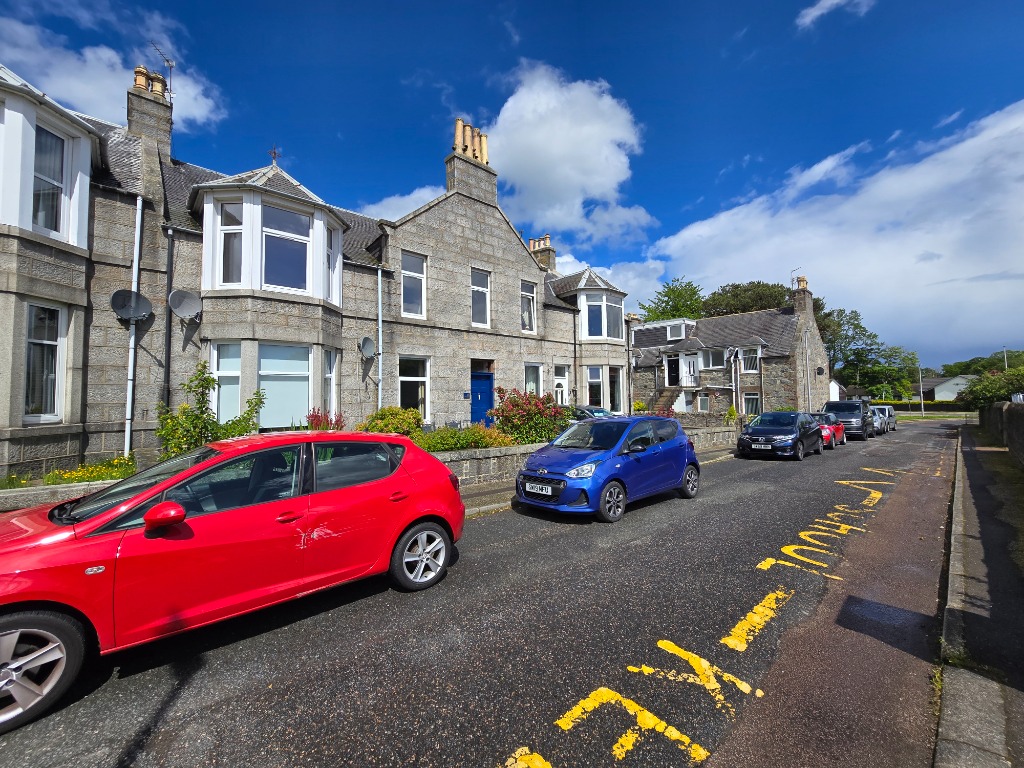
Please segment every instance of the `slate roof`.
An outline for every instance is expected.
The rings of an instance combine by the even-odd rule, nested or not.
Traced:
[[[169,163],[161,162],[161,167],[167,216],[173,226],[201,232],[202,223],[189,208],[188,203],[194,185],[210,183],[223,178],[222,174],[194,165],[171,159]]]
[[[378,257],[369,250],[370,246],[378,240],[382,234],[378,219],[371,218],[342,208],[332,207],[336,215],[350,227],[343,236],[343,260],[352,263],[376,267],[378,263]]]
[[[552,289],[556,295],[561,296],[581,290],[590,289],[608,290],[625,295],[625,292],[615,286],[588,267],[584,270],[567,276],[559,277],[552,282]]]
[[[578,310],[577,306],[560,298],[555,289],[556,285],[560,279],[555,275],[549,273],[545,276],[544,285],[544,305],[563,309]]]
[[[763,346],[763,357],[787,357],[791,355],[797,339],[798,316],[794,307],[765,310],[699,319],[689,337],[673,343],[646,348],[638,348],[640,352],[638,367],[648,367],[657,363],[663,353],[685,352],[703,348],[722,348],[744,346]]]

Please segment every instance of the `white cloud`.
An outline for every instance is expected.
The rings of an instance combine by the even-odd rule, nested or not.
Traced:
[[[133,81],[132,70],[138,61],[156,58],[156,53],[133,52],[136,60],[126,64],[125,54],[107,45],[86,46],[79,49],[70,48],[67,39],[40,26],[9,17],[0,19],[0,58],[10,69],[59,102],[77,111],[115,123],[124,124],[126,117],[126,94]],[[212,125],[227,115],[219,90],[198,72],[182,66],[173,75],[175,128],[186,131]],[[83,26],[106,19],[109,6],[101,3],[95,7],[96,15],[88,16],[89,6],[72,4],[66,9],[70,18]],[[162,38],[169,54],[175,50],[169,38]],[[171,30],[175,26],[165,21],[164,27]],[[147,17],[152,23],[156,17]]]
[[[962,115],[964,110],[962,109],[942,118],[936,123],[935,128],[943,128],[958,120]]]
[[[568,81],[562,72],[539,62],[523,62],[513,73],[514,90],[492,125],[483,128],[488,134],[490,160],[504,186],[502,205],[514,221],[531,223],[538,230],[562,232],[574,238],[579,248],[606,238],[639,239],[656,221],[642,207],[621,205],[622,187],[631,178],[630,156],[641,152],[641,129],[627,105],[611,96],[609,84],[603,81]]]
[[[406,195],[396,195],[385,198],[375,203],[366,204],[359,208],[357,212],[369,217],[374,218],[395,221],[408,214],[445,193],[445,188],[438,186],[423,186]]]
[[[806,29],[811,27],[823,16],[833,11],[843,8],[860,16],[864,16],[874,4],[876,0],[819,0],[815,4],[800,11],[795,22],[799,29]]]
[[[694,224],[651,245],[643,263],[614,264],[608,278],[617,284],[637,280],[638,289],[627,302],[647,301],[664,280],[683,274],[710,291],[726,283],[754,280],[788,283],[790,270],[799,266],[816,295],[823,297],[829,306],[860,310],[868,327],[888,342],[921,352],[926,364],[939,365],[1007,346],[1024,348],[1024,330],[1015,311],[1021,291],[1021,245],[1024,241],[1024,100],[971,124],[909,160],[864,170],[853,164],[864,145],[851,146],[804,171],[794,170],[780,188]],[[809,195],[808,181],[841,181],[835,188]],[[648,289],[640,287],[646,269]]]
[[[902,129],[896,129],[889,137],[885,143],[891,143],[897,140],[902,134]]]

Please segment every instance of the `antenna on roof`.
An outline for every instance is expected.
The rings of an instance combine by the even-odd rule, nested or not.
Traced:
[[[169,102],[173,103],[173,70],[176,64],[175,62],[168,57],[154,41],[150,41],[151,45],[161,58],[168,70],[168,98]]]
[[[798,267],[790,271],[791,275],[790,284],[791,290],[796,288],[796,279],[795,274],[803,267]]]

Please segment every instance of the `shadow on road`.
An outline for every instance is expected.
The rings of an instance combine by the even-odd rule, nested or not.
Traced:
[[[936,649],[928,639],[936,636],[939,618],[851,595],[845,599],[836,620],[839,626],[874,638],[895,648],[929,663],[934,663],[936,659]]]

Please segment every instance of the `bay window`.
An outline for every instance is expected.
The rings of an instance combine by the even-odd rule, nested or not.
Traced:
[[[603,407],[602,367],[598,366],[588,366],[588,373],[587,381],[588,389],[588,405]]]
[[[616,413],[624,412],[622,398],[622,386],[623,380],[621,367],[610,366],[608,370],[609,394],[609,410]]]
[[[335,363],[337,359],[337,352],[333,350],[324,350],[324,375],[322,399],[322,409],[325,414],[333,414],[335,411],[335,392],[334,388],[335,372]]]
[[[220,253],[219,265],[220,269],[220,283],[230,285],[242,284],[242,202],[237,202],[224,202],[219,205]]]

